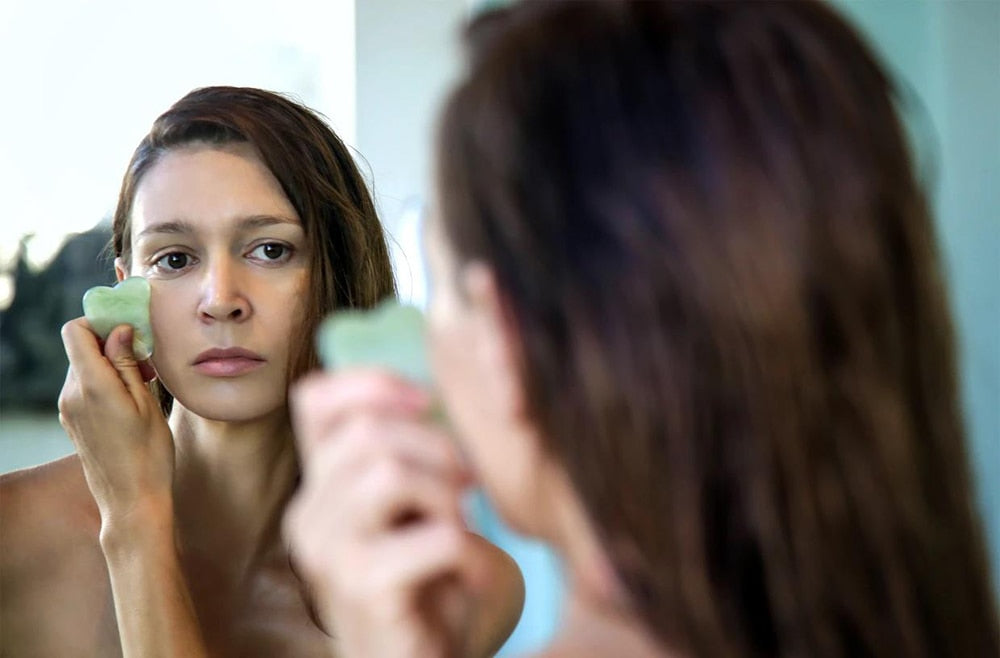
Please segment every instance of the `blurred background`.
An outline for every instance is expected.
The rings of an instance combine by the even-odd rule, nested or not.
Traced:
[[[392,241],[392,252],[403,299],[421,305],[425,302],[425,277],[419,245],[420,222],[429,181],[432,128],[437,105],[461,65],[457,36],[461,21],[490,3],[482,0],[242,0],[175,0],[168,5],[122,0],[6,0],[0,4],[0,80],[4,80],[4,101],[0,105],[0,394],[0,473],[33,465],[73,452],[56,419],[55,403],[67,366],[58,332],[62,322],[81,314],[80,297],[89,286],[113,282],[110,259],[103,253],[120,180],[133,149],[157,115],[192,88],[213,84],[252,85],[289,93],[325,115],[336,132],[351,146],[372,187]],[[960,340],[965,415],[983,515],[992,544],[995,584],[1000,584],[1000,0],[843,0],[834,3],[863,30],[907,92],[904,108],[922,175],[935,204]],[[480,499],[474,505],[481,531],[515,556],[527,578],[528,598],[522,622],[500,655],[525,652],[543,643],[556,624],[562,587],[556,560],[545,548],[509,533]]]

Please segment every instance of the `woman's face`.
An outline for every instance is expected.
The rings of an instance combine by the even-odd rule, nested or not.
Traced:
[[[131,218],[131,263],[117,263],[119,275],[140,275],[148,279],[152,287],[151,320],[155,342],[153,361],[159,380],[185,408],[213,420],[246,421],[285,411],[291,344],[305,316],[305,295],[309,279],[307,244],[301,221],[276,179],[248,144],[235,144],[222,147],[196,144],[169,151],[146,173],[137,188]]]

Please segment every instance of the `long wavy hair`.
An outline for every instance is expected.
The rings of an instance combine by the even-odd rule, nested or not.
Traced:
[[[307,320],[291,343],[297,349],[290,372],[294,378],[317,363],[312,337],[321,319],[336,308],[369,308],[396,291],[385,235],[365,181],[346,146],[316,113],[283,95],[259,89],[220,86],[197,89],[185,95],[155,121],[149,133],[139,142],[124,176],[113,221],[112,251],[128,260],[131,241],[131,213],[136,191],[144,176],[168,151],[198,142],[220,146],[241,142],[252,146],[279,183],[301,219],[307,239],[312,243]],[[163,411],[168,414],[173,397],[161,386],[155,386]]]
[[[690,655],[720,657],[999,656],[998,618],[969,469],[957,392],[954,339],[929,205],[915,177],[891,82],[866,44],[834,11],[819,2],[552,1],[521,4],[485,14],[468,29],[469,67],[447,102],[438,126],[438,183],[444,230],[459,260],[480,259],[492,267],[521,344],[521,376],[531,413],[552,456],[565,466],[639,615],[666,646]]]

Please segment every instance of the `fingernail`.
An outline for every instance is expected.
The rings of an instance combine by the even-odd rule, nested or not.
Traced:
[[[127,328],[120,332],[119,337],[119,341],[121,345],[126,346],[131,346],[132,340],[132,329],[129,325]]]

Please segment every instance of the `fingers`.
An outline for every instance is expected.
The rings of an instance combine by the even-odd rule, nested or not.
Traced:
[[[300,450],[304,455],[309,453],[317,442],[328,434],[329,430],[347,417],[363,411],[384,416],[415,416],[429,413],[432,402],[431,396],[421,388],[388,372],[372,369],[333,373],[319,373],[308,376],[295,386],[290,397],[292,417],[296,427],[296,435]]]
[[[69,361],[71,373],[77,381],[80,392],[88,397],[101,397],[126,391],[137,403],[150,397],[144,383],[156,377],[149,363],[138,363],[135,359],[132,346],[133,327],[122,325],[114,329],[102,347],[100,339],[94,334],[85,318],[81,317],[67,322],[63,327],[61,333]]]
[[[336,439],[320,446],[307,463],[300,498],[308,501],[316,520],[336,519],[339,526],[361,534],[375,534],[409,522],[431,517],[450,518],[460,523],[462,518],[461,497],[467,481],[446,441],[429,433],[425,436],[389,436],[369,435],[363,439]],[[418,443],[433,449],[417,450]]]
[[[123,380],[119,377],[115,369],[102,354],[99,338],[92,331],[85,318],[80,317],[64,324],[61,331],[63,341],[70,364],[70,373],[77,384],[77,391],[81,397],[92,399],[126,391]]]
[[[303,455],[302,466],[305,478],[352,478],[378,464],[398,462],[404,465],[428,471],[457,486],[468,486],[472,479],[457,450],[443,429],[427,422],[393,417],[378,416],[368,412],[359,412],[352,417],[346,418],[322,437],[313,440],[315,446],[308,455]]]
[[[329,585],[340,597],[368,601],[378,595],[408,598],[420,584],[460,568],[469,535],[462,526],[457,503],[448,500],[455,491],[414,475],[399,477],[392,473],[374,471],[354,486],[328,479],[305,487],[290,506],[282,526],[297,566],[323,590]],[[397,511],[403,509],[420,510],[420,521],[396,523]]]
[[[89,324],[85,319],[81,317],[70,321],[64,324],[61,330],[61,335],[70,364],[78,370],[93,370],[99,372],[105,369],[102,366],[103,359],[99,339],[91,330]]]
[[[383,539],[372,547],[371,559],[373,563],[381,566],[371,574],[371,589],[378,591],[392,591],[401,588],[414,589],[419,585],[453,573],[460,568],[462,557],[465,551],[466,535],[464,530],[456,524],[443,521],[435,521],[411,526]]]
[[[459,588],[469,541],[463,518],[462,495],[471,480],[447,431],[431,419],[432,397],[422,389],[385,371],[359,369],[311,376],[295,387],[290,395],[293,421],[302,459],[302,485],[287,512],[283,528],[294,562],[316,593],[317,608],[345,646],[357,644],[360,655],[438,655],[431,647],[463,623],[448,624],[449,631],[438,620],[457,616],[444,614],[451,598],[435,596],[437,591]],[[395,648],[384,652],[374,648],[386,640]]]
[[[426,471],[403,466],[397,462],[385,461],[371,468],[359,481],[355,490],[345,500],[349,521],[357,532],[375,535],[391,530],[420,524],[430,519],[446,520],[457,525],[462,524],[461,489],[448,481]]]
[[[132,342],[134,329],[129,325],[121,325],[112,331],[105,344],[105,355],[117,372],[121,380],[134,399],[138,400],[149,395],[139,364],[135,359]]]
[[[343,551],[350,553],[367,545],[367,554],[400,552],[405,557],[408,547],[415,548],[448,538],[446,527],[459,534],[464,527],[461,496],[470,479],[445,431],[430,422],[404,415],[428,407],[423,394],[411,397],[390,378],[358,372],[344,378],[316,378],[295,392],[298,403],[297,433],[317,433],[299,442],[312,446],[303,458],[303,484],[286,518],[285,533],[308,571],[329,571],[330,564],[344,564]],[[304,429],[310,415],[325,413],[326,427],[317,422]],[[442,564],[431,560],[425,564],[425,575]],[[438,547],[441,560],[446,554],[444,545]],[[349,391],[358,382],[360,391]],[[334,411],[324,409],[327,405],[337,407]]]
[[[139,361],[138,364],[141,376],[144,382],[150,382],[157,378],[157,374],[150,360]]]

